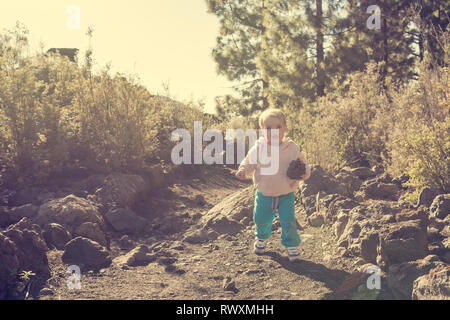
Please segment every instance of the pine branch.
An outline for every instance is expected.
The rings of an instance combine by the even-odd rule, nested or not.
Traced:
[[[251,27],[262,32],[264,31],[264,28],[250,21],[249,19],[240,17],[237,13],[235,8],[232,7],[230,3],[228,3],[232,16],[236,18],[236,19],[240,21],[240,23],[246,26]]]

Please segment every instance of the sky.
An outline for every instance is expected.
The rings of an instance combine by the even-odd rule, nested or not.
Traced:
[[[214,97],[233,92],[230,87],[234,84],[216,72],[216,64],[211,55],[219,30],[219,18],[208,13],[205,0],[77,0],[42,0],[36,1],[26,0],[0,1],[0,32],[14,27],[18,20],[30,31],[31,49],[39,50],[39,43],[43,42],[45,51],[50,48],[80,48],[80,61],[89,45],[89,40],[85,33],[90,25],[94,30],[92,45],[97,69],[111,63],[112,71],[138,75],[143,85],[153,94],[164,94],[163,84],[169,84],[170,96],[180,101],[203,99],[206,105],[204,110],[213,114],[215,110]],[[79,9],[79,27],[76,13]],[[78,9],[70,11],[72,5]]]

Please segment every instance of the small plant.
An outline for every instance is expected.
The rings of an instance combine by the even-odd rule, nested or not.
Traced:
[[[28,297],[32,282],[33,282],[32,277],[36,275],[32,270],[28,271],[24,270],[19,273],[17,269],[15,267],[9,271],[9,276],[7,280],[7,295],[10,297],[17,298],[25,295],[25,299],[29,298]]]
[[[31,277],[37,275],[31,271],[22,271],[19,275],[20,280],[24,282],[28,282],[31,278]]]
[[[32,281],[31,277],[35,276],[36,274],[30,270],[31,271],[25,271],[25,270],[18,274],[20,280],[21,280],[17,285],[16,290],[21,293],[25,292],[25,295],[24,300],[28,299],[29,295],[31,289]]]
[[[381,290],[379,289],[368,289],[365,284],[361,284],[358,288],[356,292],[352,295],[351,300],[377,300],[378,295],[379,295]]]

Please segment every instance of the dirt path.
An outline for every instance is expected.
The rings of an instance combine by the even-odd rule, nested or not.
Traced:
[[[52,271],[52,277],[48,282],[55,294],[41,299],[284,299],[338,299],[346,297],[337,293],[344,280],[356,267],[357,261],[351,258],[340,257],[337,253],[337,246],[330,229],[306,227],[300,231],[302,259],[296,262],[290,262],[280,241],[280,230],[273,232],[265,254],[255,255],[252,251],[254,237],[252,225],[234,236],[222,235],[216,240],[203,244],[192,244],[180,241],[185,230],[197,221],[200,215],[229,194],[249,185],[233,178],[228,172],[211,176],[207,179],[194,179],[188,184],[180,183],[140,204],[140,214],[155,221],[155,232],[147,238],[134,239],[135,245],[145,244],[153,248],[157,248],[168,257],[143,266],[123,268],[115,265],[97,272],[82,274],[82,290],[67,290],[67,266],[61,263],[62,251],[54,250],[47,253]],[[127,250],[120,250],[116,236],[111,242],[111,252],[113,257],[125,254]],[[224,289],[223,282],[227,276],[234,282],[236,290],[230,291]],[[297,210],[297,219],[304,226],[305,217]],[[203,196],[204,203],[199,203]]]

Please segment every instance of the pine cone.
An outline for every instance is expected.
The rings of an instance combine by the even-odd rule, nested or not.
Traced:
[[[299,159],[295,160],[293,160],[289,165],[287,172],[287,176],[291,179],[298,180],[300,180],[302,176],[306,173],[306,165]]]

